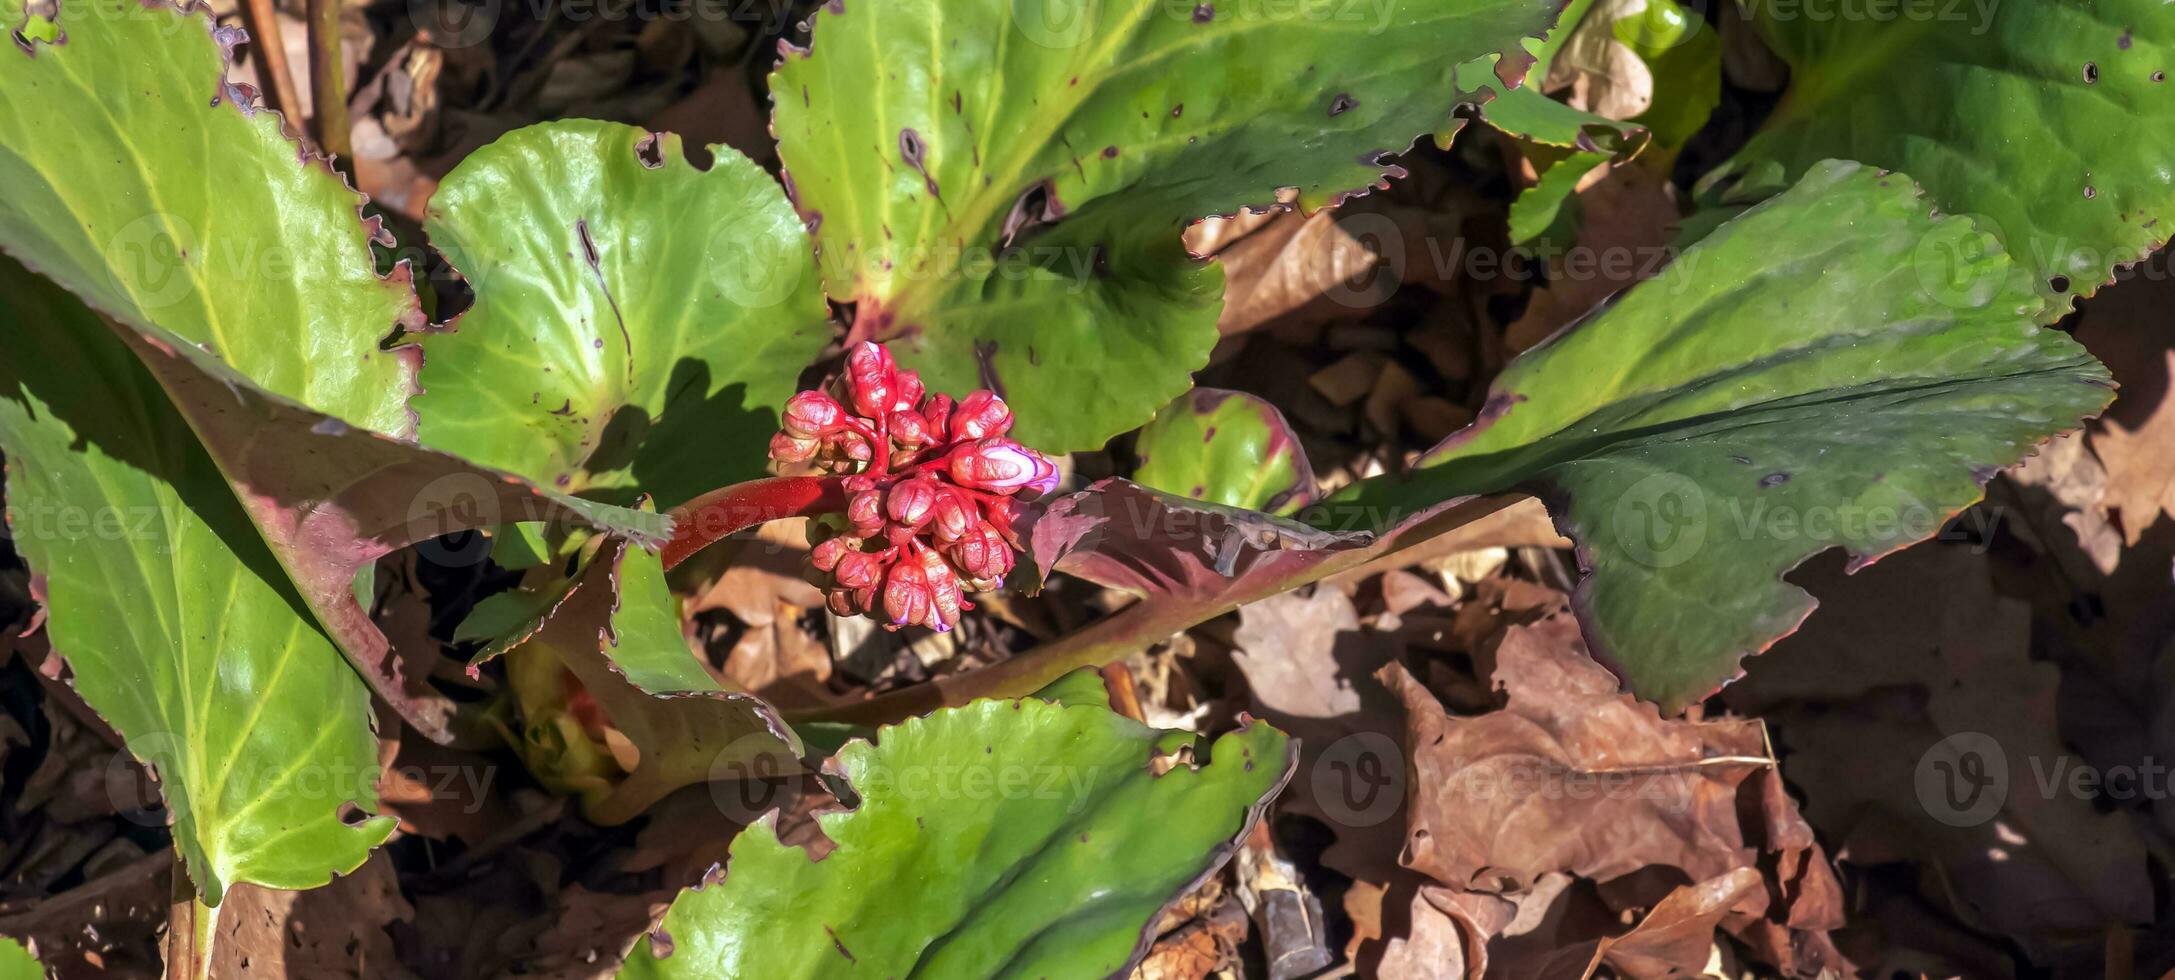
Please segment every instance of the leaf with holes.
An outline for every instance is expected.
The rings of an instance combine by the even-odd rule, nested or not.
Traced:
[[[0,258],[0,292],[9,297],[10,325],[0,332],[0,448],[7,456],[6,514],[14,545],[38,578],[53,647],[67,662],[76,691],[125,737],[129,750],[154,768],[173,819],[174,839],[201,894],[215,904],[238,881],[287,888],[311,887],[356,867],[393,828],[390,819],[343,823],[343,808],[375,809],[377,760],[368,690],[313,621],[218,471],[131,350],[75,298]]]
[[[1547,95],[1543,90],[1555,59],[1593,8],[1597,0],[1571,0],[1544,40],[1526,42],[1526,50],[1535,58],[1522,85],[1505,92],[1480,108],[1480,118],[1494,128],[1528,145],[1526,154],[1544,166],[1557,156],[1579,150],[1604,151],[1621,163],[1641,152],[1652,136],[1645,128],[1574,108]],[[1460,71],[1471,77],[1492,67],[1484,61],[1462,66]],[[1454,130],[1439,135],[1445,143]]]
[[[1501,52],[1504,77],[1515,81],[1527,60],[1519,40],[1542,33],[1555,13],[1546,0],[1428,0],[1365,12],[1351,5],[1168,4],[1149,0],[1096,0],[1057,7],[990,0],[904,0],[890,3],[833,3],[815,16],[811,52],[789,52],[771,80],[774,128],[799,208],[815,231],[825,288],[834,300],[855,303],[857,336],[898,341],[901,360],[922,371],[932,390],[998,389],[1016,409],[1022,441],[1053,452],[1095,448],[1182,393],[1213,345],[1222,277],[1215,267],[1187,261],[1179,236],[1188,220],[1271,201],[1277,187],[1292,186],[1310,209],[1377,185],[1398,169],[1381,160],[1449,122],[1454,107],[1487,94],[1458,84],[1457,63]]]
[[[1139,434],[1136,451],[1140,464],[1133,478],[1145,486],[1221,505],[1277,512],[1308,502],[1316,492],[1312,468],[1280,410],[1259,397],[1239,392],[1196,388],[1165,408]]]
[[[1885,19],[1785,17],[1776,4],[1760,0],[1747,6],[1763,34],[1791,68],[1791,87],[1752,142],[1700,184],[1702,197],[1709,204],[1739,206],[1775,193],[1825,158],[1840,157],[1909,173],[1926,188],[1930,203],[1943,213],[1970,215],[2031,273],[2036,293],[2049,304],[2039,319],[2049,323],[2111,278],[2114,268],[2143,258],[2165,241],[2175,209],[2175,104],[2175,27],[2159,0],[2105,0],[2090,4],[2021,0],[1969,8],[1970,23],[1937,17]],[[1939,252],[1958,243],[1929,240],[1921,260],[1974,265],[1982,256]]]
[[[477,297],[450,334],[426,339],[425,394],[415,399],[425,443],[554,487],[627,504],[646,491],[668,509],[712,488],[762,474],[764,450],[799,373],[828,342],[827,313],[806,233],[776,182],[738,152],[716,145],[707,172],[687,162],[679,139],[613,123],[570,119],[517,130],[469,156],[447,178],[431,201],[425,226],[434,243],[469,280]]]
[[[911,720],[845,746],[830,763],[859,798],[852,809],[817,817],[836,848],[820,860],[778,840],[774,814],[752,825],[735,842],[722,880],[680,893],[650,942],[637,942],[621,977],[857,977],[1123,977],[1147,950],[1164,906],[1219,867],[1292,771],[1296,745],[1260,721],[1218,738],[1198,768],[1180,762],[1158,776],[1157,757],[1194,742],[1190,733],[1160,732],[1093,704],[1067,706],[1027,697],[1018,701],[982,701]]]

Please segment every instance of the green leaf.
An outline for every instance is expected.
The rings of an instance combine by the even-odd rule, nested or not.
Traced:
[[[1221,271],[1185,261],[1179,238],[1185,221],[1269,201],[1278,187],[1295,186],[1308,208],[1378,184],[1397,168],[1379,161],[1449,121],[1454,105],[1482,97],[1455,79],[1456,64],[1494,52],[1523,57],[1518,41],[1545,28],[1554,12],[1545,0],[1427,0],[1377,9],[1313,2],[1282,7],[1124,0],[1025,5],[1001,0],[902,0],[832,6],[815,17],[812,54],[789,53],[772,79],[774,127],[800,210],[816,230],[825,286],[832,299],[856,303],[856,334],[897,340],[900,357],[938,391],[996,387],[1015,408],[1021,440],[1053,452],[1097,447],[1181,393],[1214,344]]]
[[[422,325],[404,268],[389,280],[376,276],[357,196],[327,167],[306,162],[273,113],[245,109],[224,80],[225,48],[238,38],[206,16],[154,4],[61,0],[57,19],[65,41],[0,50],[0,187],[0,245],[101,312],[138,324],[154,324],[212,352],[260,386],[358,426],[398,435],[413,429],[404,403],[415,384],[411,361],[378,345],[402,325]],[[23,22],[24,0],[0,0],[0,25]]]
[[[1550,157],[1573,150],[1606,150],[1622,162],[1634,157],[1646,146],[1651,134],[1641,127],[1574,108],[1542,92],[1554,60],[1595,5],[1595,0],[1570,0],[1544,40],[1526,42],[1526,49],[1535,58],[1522,84],[1504,92],[1480,107],[1480,117],[1494,128],[1528,145],[1528,156]],[[1461,77],[1473,78],[1493,69],[1492,57],[1460,67]],[[1446,147],[1455,129],[1438,134],[1438,142]]]
[[[1565,244],[1575,241],[1580,209],[1575,192],[1580,181],[1595,169],[1610,164],[1610,154],[1580,151],[1548,167],[1534,186],[1523,191],[1512,204],[1508,216],[1511,243],[1515,245],[1523,245],[1542,239]]]
[[[1165,408],[1140,433],[1136,449],[1140,465],[1133,478],[1145,486],[1221,505],[1276,511],[1311,500],[1316,488],[1310,464],[1281,412],[1263,399],[1241,392],[1196,388]]]
[[[2090,4],[2029,0],[1940,8],[1968,16],[1964,22],[1921,3],[1906,3],[1895,21],[1845,17],[1814,19],[1756,0],[1747,8],[1791,71],[1791,87],[1756,137],[1728,163],[1702,180],[1701,197],[1708,204],[1741,205],[1779,191],[1822,159],[1838,157],[1909,173],[1925,187],[1931,204],[1945,214],[1969,215],[2022,263],[2048,308],[2037,316],[2050,322],[2111,278],[2112,269],[2143,258],[2166,239],[2175,204],[2175,87],[2165,80],[2175,67],[2175,23],[2158,0],[2101,0]]]
[[[652,493],[667,509],[713,488],[762,474],[768,440],[778,427],[777,410],[831,336],[808,236],[775,180],[730,147],[712,146],[716,163],[705,172],[688,163],[679,139],[615,123],[569,120],[521,128],[467,157],[446,179],[430,203],[425,226],[434,244],[469,278],[477,298],[450,334],[426,339],[425,394],[414,399],[426,443],[547,485],[630,504],[639,491]]]
[[[0,937],[0,980],[43,980],[46,974],[44,968],[23,944],[11,938]]]
[[[1099,671],[1089,668],[1083,668],[1069,673],[1036,691],[1032,696],[1042,700],[1069,706],[1086,705],[1108,709],[1110,697],[1107,684]]]
[[[570,520],[653,543],[669,531],[669,521],[541,490],[520,479],[400,441],[414,426],[406,406],[419,349],[380,347],[399,327],[422,325],[404,266],[380,280],[369,249],[376,223],[359,220],[360,197],[283,135],[276,116],[235,103],[240,90],[225,84],[223,52],[239,35],[214,26],[206,11],[64,0],[58,19],[65,41],[0,49],[0,182],[0,247],[66,287],[109,319],[67,319],[93,347],[118,336],[150,370],[238,496],[305,602],[372,688],[424,734],[445,741],[452,704],[402,663],[355,596],[357,576],[377,557],[435,535],[520,520]],[[0,0],[0,23],[20,21],[22,0]]]
[[[1575,596],[1591,647],[1621,670],[1641,696],[1680,708],[1735,674],[1739,660],[1792,630],[1812,609],[1812,598],[1780,577],[1806,557],[1836,545],[1863,563],[1934,534],[1948,516],[1980,498],[1983,483],[2046,437],[2075,426],[2111,401],[2108,372],[2065,335],[2033,326],[2038,304],[2026,271],[1995,248],[1963,250],[1980,256],[1959,280],[1931,274],[1913,259],[1925,245],[1979,235],[1968,218],[1935,217],[1909,180],[1843,161],[1817,166],[1798,186],[1731,222],[1595,318],[1518,359],[1499,376],[1479,423],[1428,452],[1408,479],[1365,481],[1310,516],[1325,520],[1359,514],[1381,528],[1447,500],[1529,484],[1550,492],[1590,574]]]
[[[8,298],[10,325],[0,332],[0,446],[8,456],[7,506],[15,546],[38,577],[54,648],[67,660],[76,690],[124,736],[130,751],[154,767],[173,818],[173,836],[201,893],[214,904],[237,881],[288,889],[316,886],[357,867],[393,827],[388,818],[343,823],[342,808],[375,809],[377,761],[368,690],[313,620],[216,468],[133,353],[72,296],[0,259],[0,289]]]
[[[1653,102],[1631,123],[1649,128],[1658,142],[1674,153],[1703,127],[1721,99],[1721,38],[1697,8],[1689,10],[1671,0],[1646,0],[1641,12],[1613,21],[1610,32],[1645,62],[1654,82]]]
[[[857,807],[817,818],[837,848],[819,862],[777,839],[774,814],[737,837],[723,881],[681,893],[659,927],[663,941],[638,942],[621,977],[761,977],[770,980],[821,977],[1120,977],[1144,954],[1163,906],[1220,865],[1293,769],[1296,746],[1281,733],[1259,722],[1217,739],[1205,765],[1154,775],[1149,764],[1168,735],[1091,704],[1070,707],[1031,698],[1015,701],[978,701],[881,730],[875,743],[851,742],[831,762],[861,798]]]

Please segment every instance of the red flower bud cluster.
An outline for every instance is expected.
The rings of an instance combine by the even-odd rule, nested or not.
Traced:
[[[786,404],[783,430],[771,442],[771,456],[782,462],[808,462],[842,476],[848,499],[847,511],[814,522],[812,562],[833,613],[874,615],[893,628],[917,624],[948,631],[972,605],[964,596],[1000,587],[1013,566],[1017,542],[1008,537],[1019,495],[1035,496],[1055,490],[1058,473],[1049,459],[1005,437],[1014,420],[1004,402],[990,390],[975,391],[956,403],[943,394],[927,394],[917,373],[897,367],[884,347],[864,342],[850,353],[846,373],[825,391],[801,391]]]

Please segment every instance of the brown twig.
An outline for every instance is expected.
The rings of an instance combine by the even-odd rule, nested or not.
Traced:
[[[310,71],[313,100],[313,132],[320,151],[332,158],[335,167],[352,176],[352,149],[341,46],[341,0],[308,0],[308,37],[310,49]]]
[[[304,125],[300,97],[291,72],[273,0],[243,0],[240,6],[244,26],[251,40],[250,54],[256,66],[267,107],[280,114],[296,134],[300,134]]]

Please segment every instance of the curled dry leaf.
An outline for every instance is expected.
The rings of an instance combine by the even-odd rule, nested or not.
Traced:
[[[1700,880],[1752,864],[1755,856],[1738,823],[1738,786],[1769,764],[1756,722],[1663,720],[1654,708],[1618,691],[1618,680],[1579,651],[1575,622],[1557,616],[1534,625],[1511,627],[1495,650],[1495,683],[1509,695],[1505,710],[1474,718],[1452,718],[1409,673],[1393,665],[1381,677],[1407,708],[1411,828],[1404,863],[1452,887],[1497,891],[1519,890],[1551,870],[1606,880],[1656,864],[1676,868]]]
[[[1294,324],[1316,325],[1373,307],[1386,299],[1397,283],[1394,275],[1371,275],[1382,263],[1379,232],[1395,233],[1395,225],[1377,216],[1338,209],[1319,210],[1311,215],[1282,209],[1263,215],[1245,214],[1208,218],[1186,230],[1188,251],[1213,258],[1224,268],[1225,282],[1222,311],[1216,326],[1222,336],[1237,335],[1283,318]],[[1360,233],[1377,232],[1373,245]]]

